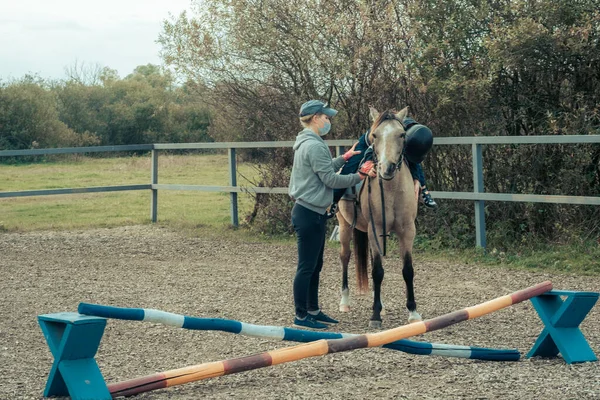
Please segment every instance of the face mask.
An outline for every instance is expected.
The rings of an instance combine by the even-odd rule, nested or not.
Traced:
[[[320,136],[324,136],[329,132],[331,127],[331,123],[327,121],[326,121],[323,127],[318,129],[319,133]]]

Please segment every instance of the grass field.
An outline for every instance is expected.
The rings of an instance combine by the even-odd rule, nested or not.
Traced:
[[[0,199],[0,229],[6,231],[24,231],[53,229],[60,230],[90,227],[110,227],[150,222],[150,190],[139,191],[41,196]],[[17,191],[43,189],[70,188],[150,183],[150,156],[132,156],[116,158],[97,158],[79,157],[66,160],[22,165],[0,165],[0,191]],[[158,192],[158,219],[160,223],[191,227],[204,226],[218,228],[227,227],[230,223],[230,195],[226,193],[213,193],[163,190]],[[159,159],[159,183],[174,184],[222,186],[229,185],[227,155],[189,155],[185,156],[161,155]],[[238,185],[250,185],[243,177],[255,177],[258,171],[249,164],[239,163]],[[240,218],[252,208],[253,200],[250,195],[238,194]]]

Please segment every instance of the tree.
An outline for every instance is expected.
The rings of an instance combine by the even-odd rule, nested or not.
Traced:
[[[355,138],[369,127],[367,104],[372,104],[381,109],[409,106],[411,116],[431,127],[436,136],[449,136],[599,133],[600,24],[598,0],[504,0],[500,1],[450,0],[333,0],[324,2],[269,0],[205,0],[195,8],[192,17],[185,13],[165,24],[160,40],[164,62],[187,80],[207,89],[205,99],[212,111],[211,135],[219,140],[291,140],[299,129],[296,118],[299,105],[310,98],[324,99],[340,110],[330,137]],[[600,195],[599,149],[586,146],[519,147],[495,146],[486,150],[486,191]],[[560,207],[541,207],[519,204],[501,209],[488,208],[490,225],[509,222],[503,229],[515,242],[528,235],[558,235],[551,227],[553,220],[571,224],[600,215],[588,207],[576,217]],[[434,149],[425,162],[432,187],[438,190],[472,191],[471,149],[445,146]],[[444,236],[446,243],[470,246],[473,240],[464,240],[462,226],[473,226],[470,203],[448,203],[446,212],[426,217],[421,232]],[[281,150],[265,168],[261,186],[286,186],[292,154]],[[275,220],[287,220],[288,204],[280,197],[257,197],[256,220],[273,221],[272,209],[282,214]],[[526,217],[537,213],[545,218]]]
[[[91,65],[76,60],[72,65],[66,67],[65,71],[68,81],[77,83],[83,85],[90,86],[94,86],[100,84],[103,71],[103,67],[98,63]]]
[[[102,73],[98,84],[90,85],[84,84],[77,80],[70,80],[55,88],[59,102],[60,119],[77,132],[92,132],[100,138],[102,144],[108,145],[190,141],[205,141],[210,140],[207,134],[209,122],[208,111],[205,106],[199,106],[196,94],[186,89],[186,85],[176,85],[172,74],[156,65],[150,64],[138,67],[124,79],[119,78],[115,71],[105,68]]]
[[[96,137],[87,133],[78,134],[59,120],[55,97],[45,86],[44,82],[34,77],[27,76],[22,79],[9,85],[0,86],[0,149],[27,149],[35,147],[63,147],[92,145],[98,143]]]

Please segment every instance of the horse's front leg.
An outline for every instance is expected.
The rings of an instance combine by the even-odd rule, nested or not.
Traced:
[[[414,221],[412,218],[406,221],[402,226],[403,229],[396,228],[396,233],[399,241],[400,253],[403,257],[403,267],[402,272],[406,287],[406,295],[407,299],[406,306],[409,312],[408,322],[410,323],[423,320],[422,319],[421,315],[416,311],[417,307],[414,290],[414,271],[412,257],[412,252],[416,231]]]
[[[406,306],[409,312],[408,323],[419,321],[423,320],[421,316],[416,310],[417,306],[416,304],[414,292],[414,286],[413,282],[414,278],[414,270],[412,260],[412,256],[410,251],[405,251],[403,261],[403,268],[402,272],[406,287],[407,301]]]
[[[382,308],[381,295],[381,286],[384,276],[384,269],[382,263],[382,258],[379,252],[374,252],[372,259],[372,274],[374,291],[373,302],[373,313],[369,324],[371,328],[381,328],[382,324],[381,315]]]
[[[350,244],[352,231],[351,226],[342,218],[340,217],[338,212],[339,229],[340,251],[339,255],[342,268],[342,292],[339,308],[340,312],[349,312],[350,310],[349,304],[350,304],[349,296],[348,277],[348,265],[350,260],[351,254]]]

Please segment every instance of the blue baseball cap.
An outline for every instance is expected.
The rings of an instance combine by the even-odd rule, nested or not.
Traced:
[[[301,105],[299,116],[302,117],[319,113],[321,113],[331,117],[335,116],[339,112],[332,108],[328,108],[324,102],[317,100],[311,100]]]

